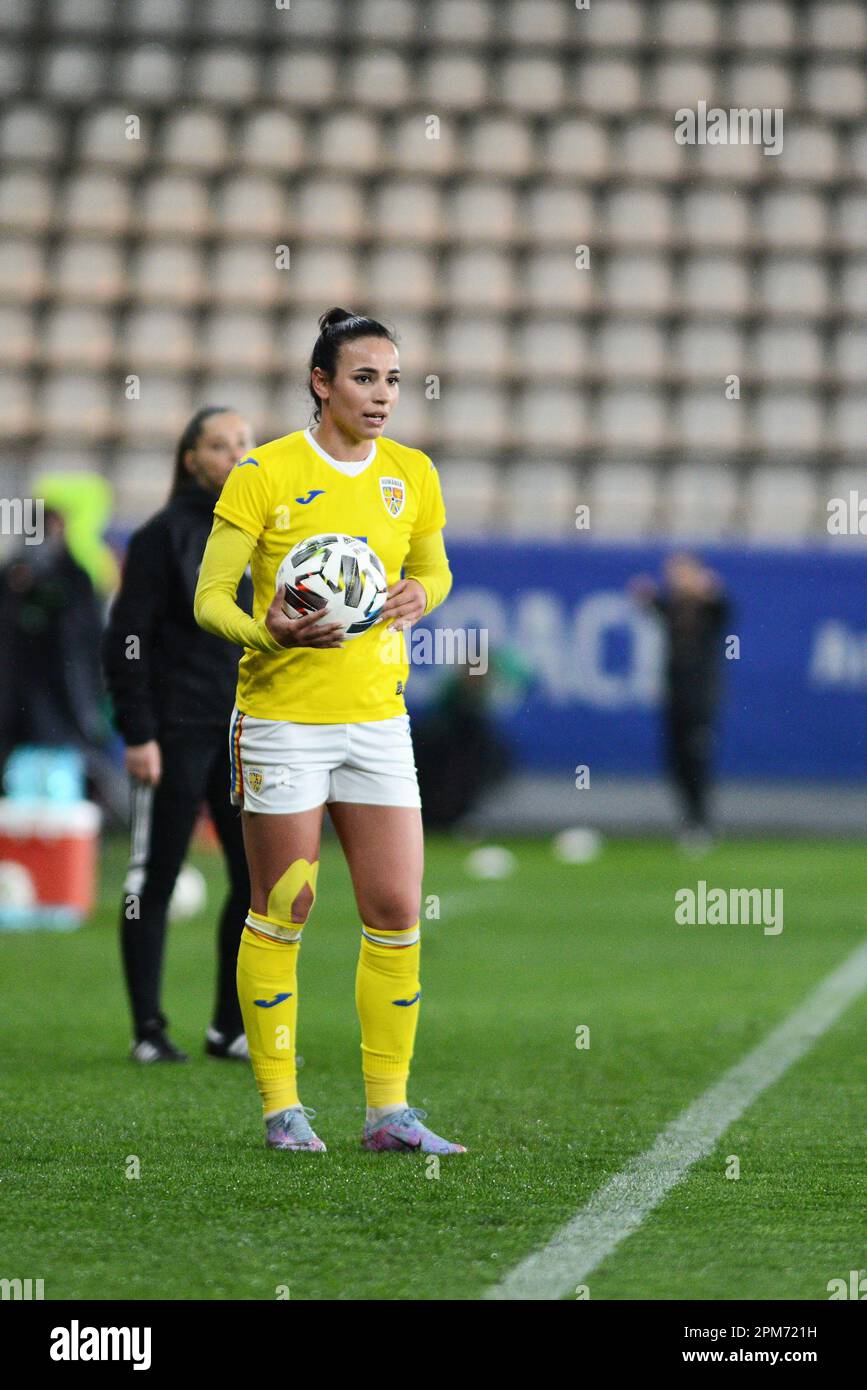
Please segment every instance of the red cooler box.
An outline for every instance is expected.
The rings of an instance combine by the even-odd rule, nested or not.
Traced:
[[[6,865],[8,874],[13,865],[22,866],[31,882],[30,903],[18,902],[19,912],[31,913],[36,923],[42,918],[75,921],[86,917],[94,906],[96,890],[97,849],[101,815],[99,807],[90,801],[62,802],[0,798],[0,874]],[[21,883],[26,886],[25,875],[20,875]]]

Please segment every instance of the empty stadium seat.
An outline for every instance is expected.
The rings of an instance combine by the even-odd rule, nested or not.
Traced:
[[[834,403],[830,411],[829,424],[829,438],[833,447],[863,458],[865,437],[867,439],[867,403],[862,392],[842,396]]]
[[[29,307],[18,305],[0,305],[0,360],[6,367],[23,368],[29,365],[37,355],[38,341],[34,323],[34,316]]]
[[[187,311],[159,306],[146,306],[133,308],[123,326],[122,343],[129,362],[141,368],[163,367],[184,370],[196,365],[198,351],[198,335],[194,330],[193,321]]]
[[[44,253],[39,243],[32,240],[6,238],[0,242],[0,299],[25,302],[40,296],[44,286]]]
[[[713,0],[662,0],[657,13],[657,29],[659,41],[667,47],[682,47],[701,51],[713,49],[719,33],[720,12]]]
[[[606,130],[600,123],[581,117],[571,117],[553,124],[548,130],[542,155],[544,165],[553,174],[561,177],[593,179],[601,177],[608,170],[610,157]]]
[[[666,244],[671,236],[671,208],[668,196],[659,189],[641,187],[618,188],[608,196],[605,209],[605,227],[608,240],[613,244],[646,246]]]
[[[748,239],[750,224],[750,206],[741,193],[734,190],[711,187],[687,191],[684,196],[678,226],[682,235],[698,245],[740,246]]]
[[[836,234],[847,247],[857,249],[867,249],[867,193],[853,192],[841,195],[836,208]]]
[[[824,267],[814,259],[778,256],[766,261],[761,270],[758,287],[761,303],[770,312],[779,315],[798,315],[807,318],[821,317],[828,308],[828,290],[827,277]]]
[[[602,5],[591,6],[585,11],[579,11],[574,22],[578,25],[581,42],[602,47],[614,46],[626,49],[640,42],[644,34],[645,6],[638,0],[608,0]]]
[[[523,264],[523,278],[522,291],[526,308],[532,312],[546,308],[553,311],[578,310],[591,304],[594,293],[592,270],[577,268],[574,248],[565,248],[561,251],[538,251],[527,256]],[[504,284],[504,302],[508,302],[509,286]]]
[[[562,104],[565,93],[564,74],[560,64],[550,59],[538,57],[517,57],[503,61],[496,75],[496,86],[501,101],[512,108],[529,113],[542,113],[555,110]]]
[[[741,260],[722,255],[712,256],[689,256],[683,268],[680,283],[683,306],[696,314],[719,314],[733,316],[743,314],[751,302],[752,290],[748,266]]]
[[[788,107],[792,99],[792,85],[789,69],[780,63],[754,58],[733,63],[728,73],[727,98],[731,107],[765,110]]]
[[[771,157],[777,166],[777,176],[799,182],[822,184],[833,180],[839,175],[841,162],[837,138],[831,126],[809,122],[804,118],[796,118],[786,122],[783,150],[778,156]]]
[[[409,248],[375,249],[370,256],[365,279],[368,294],[378,302],[388,306],[390,312],[403,303],[417,309],[428,307],[438,299],[436,264],[431,255],[426,252]]]
[[[139,398],[129,398],[121,391],[116,406],[116,423],[124,437],[152,442],[157,441],[169,447],[173,445],[196,407],[187,381],[177,375],[165,375],[156,369],[141,373]]]
[[[270,323],[262,315],[245,310],[213,312],[207,318],[199,337],[200,350],[206,365],[212,371],[231,370],[266,371],[271,367],[273,358],[273,344]]]
[[[434,111],[473,110],[483,106],[488,84],[488,79],[484,64],[476,57],[459,53],[444,52],[435,55],[426,60],[419,75],[420,90]]]
[[[298,167],[303,161],[306,151],[306,136],[302,123],[295,117],[286,112],[276,109],[262,109],[251,113],[243,119],[237,139],[238,160],[248,168],[288,172]]]
[[[208,296],[218,303],[264,308],[281,301],[290,291],[287,279],[293,274],[291,261],[287,267],[278,266],[275,247],[256,242],[240,243],[232,241],[218,246],[208,269]]]
[[[208,171],[220,169],[228,158],[228,145],[225,126],[217,115],[204,109],[182,110],[167,117],[163,126],[162,137],[162,155],[165,164]]]
[[[129,22],[132,29],[139,32],[155,35],[176,35],[186,28],[189,17],[189,10],[186,0],[137,0],[136,4],[132,6],[129,15]]]
[[[159,173],[147,179],[139,189],[138,206],[144,227],[149,235],[199,236],[207,232],[211,224],[210,202],[206,186],[199,178],[183,172]]]
[[[95,110],[82,118],[79,128],[79,147],[82,158],[89,163],[134,169],[143,163],[148,156],[150,135],[148,120],[120,105]]]
[[[371,219],[382,241],[426,242],[439,239],[445,232],[442,210],[442,195],[437,187],[426,181],[418,179],[397,179],[379,184],[372,194]]]
[[[52,163],[60,158],[63,147],[63,131],[58,116],[37,106],[23,105],[10,108],[3,114],[0,126],[0,154],[4,161],[22,161],[28,165]]]
[[[259,97],[261,78],[258,63],[253,55],[241,49],[229,48],[218,48],[204,51],[195,58],[185,76],[185,83],[191,94],[204,103],[237,108],[244,107]]]
[[[394,167],[405,172],[432,175],[450,173],[454,168],[457,156],[455,131],[448,121],[433,125],[423,111],[401,119],[395,128],[391,150]]]
[[[469,167],[487,176],[520,176],[530,169],[532,161],[532,140],[530,132],[522,121],[509,117],[493,117],[483,117],[474,123],[465,144],[465,156]]]
[[[834,365],[836,370],[846,382],[862,382],[867,379],[867,328],[859,328],[850,324],[838,331],[834,346]]]
[[[52,183],[43,173],[19,168],[0,176],[0,226],[20,232],[42,232],[50,224],[54,200],[54,188]]]
[[[610,256],[605,267],[605,301],[609,308],[618,312],[631,311],[665,312],[669,306],[671,295],[671,277],[669,263],[661,256],[622,253]],[[583,272],[578,276],[586,278],[587,273]]]
[[[124,179],[106,171],[90,171],[74,175],[63,188],[60,198],[59,218],[66,229],[79,233],[97,233],[107,235],[117,235],[126,231],[132,223],[132,203],[129,186]]]
[[[416,31],[418,20],[417,6],[409,0],[356,0],[353,16],[355,32],[365,40],[378,40],[396,42],[403,42],[411,39]]]
[[[449,538],[464,536],[477,536],[494,527],[499,520],[501,501],[500,470],[488,460],[462,456],[461,459],[436,461],[446,509]]]
[[[508,243],[513,240],[518,229],[517,210],[514,195],[507,185],[473,180],[458,184],[449,200],[447,217],[450,234],[456,242]]]
[[[386,52],[375,50],[353,59],[350,76],[350,89],[353,99],[360,105],[381,109],[401,110],[414,92],[408,63],[402,56],[394,51]]]
[[[232,176],[222,184],[215,198],[215,216],[223,236],[256,239],[267,237],[281,239],[289,232],[289,208],[284,186],[281,182],[258,175]]]
[[[665,371],[667,363],[666,343],[662,332],[655,324],[645,321],[622,320],[609,318],[600,327],[595,340],[592,360],[614,381],[623,376],[643,377],[649,379],[659,376]]]
[[[671,366],[681,378],[689,379],[716,378],[722,386],[729,375],[742,375],[745,364],[744,336],[742,330],[731,324],[710,319],[684,323],[674,334],[671,345]]]
[[[863,113],[865,102],[865,78],[861,67],[848,62],[825,62],[811,65],[806,77],[806,104],[820,116],[831,117],[852,118]]]
[[[40,75],[39,88],[44,97],[64,104],[73,105],[89,102],[101,94],[104,64],[98,50],[82,45],[59,45],[47,53]]]
[[[564,7],[555,0],[507,0],[495,7],[501,12],[505,32],[511,44],[521,51],[528,45],[541,43],[556,46],[569,41],[577,34],[586,41],[586,29],[578,29],[581,19],[564,12]]]
[[[34,408],[33,387],[30,378],[24,373],[4,372],[0,377],[0,430],[6,436],[12,438],[29,434],[34,430],[39,419],[38,411]]]
[[[122,248],[114,242],[83,240],[68,240],[57,250],[52,268],[52,290],[59,299],[106,304],[120,299],[127,292],[127,283],[124,272],[124,258]]]
[[[824,202],[821,197],[810,191],[776,189],[764,194],[760,201],[758,211],[758,229],[767,242],[776,247],[820,247],[827,234]]]
[[[857,259],[848,259],[842,269],[840,284],[840,307],[847,316],[863,318],[867,317],[867,258]]]
[[[343,249],[320,247],[310,243],[299,247],[292,253],[292,271],[283,273],[278,303],[288,302],[312,305],[318,315],[334,304],[354,305],[359,294],[360,276],[354,256]],[[365,293],[373,293],[369,278],[364,275]],[[382,278],[388,281],[388,266],[382,265]],[[291,283],[284,278],[291,273]],[[430,285],[435,282],[431,272]],[[397,302],[404,302],[398,294]],[[390,303],[395,304],[395,296]]]
[[[323,119],[318,134],[317,162],[323,169],[350,172],[355,174],[379,168],[381,160],[380,133],[378,122],[365,114],[351,111],[333,113]]]
[[[131,288],[135,298],[144,303],[159,303],[185,305],[195,303],[203,293],[204,285],[203,265],[199,254],[194,247],[177,242],[150,240],[142,245],[133,259],[130,269]]]
[[[180,96],[186,87],[189,80],[188,70],[182,71],[180,56],[174,51],[155,41],[134,46],[119,55],[117,88],[131,104],[131,110],[140,105],[162,105]]]
[[[684,150],[674,139],[672,125],[644,119],[629,125],[624,129],[620,144],[620,162],[623,172],[634,178],[667,180],[676,178],[682,173],[685,161]]]
[[[691,537],[697,539],[712,540],[724,538],[732,532],[739,499],[739,480],[732,469],[724,465],[696,464],[689,463],[675,466],[665,476],[660,490],[665,529],[673,537]]]
[[[123,450],[114,462],[111,474],[113,493],[112,517],[114,524],[123,529],[133,529],[165,505],[171,484],[172,461],[170,448],[144,448]]]
[[[754,347],[756,367],[763,377],[780,381],[791,378],[817,381],[822,371],[823,355],[821,339],[814,329],[802,326],[760,326],[755,339]]]
[[[105,438],[111,431],[116,397],[123,395],[120,383],[110,383],[101,377],[66,372],[49,375],[43,383],[38,394],[38,411],[41,428],[50,434],[62,436],[65,440],[71,437],[93,439]]]
[[[508,469],[502,484],[502,513],[505,532],[515,537],[575,537],[576,507],[583,501],[576,470],[565,462],[535,462],[529,467],[523,464]]]
[[[759,447],[769,451],[784,452],[815,452],[821,445],[823,437],[823,410],[819,395],[802,387],[795,391],[762,391],[755,407],[754,426]]]
[[[655,469],[646,463],[626,463],[612,462],[596,465],[589,475],[580,501],[588,501],[590,513],[590,534],[593,539],[617,538],[622,539],[644,536],[650,531],[654,521],[657,504],[657,479]]]
[[[568,246],[585,244],[595,229],[596,217],[593,199],[587,191],[564,184],[551,186],[542,183],[533,186],[528,192],[521,214],[521,225],[528,237],[537,244],[552,243]]]
[[[599,57],[582,64],[579,70],[576,93],[581,103],[603,114],[619,114],[634,110],[641,102],[641,84],[640,71],[635,65],[624,59]]]
[[[329,108],[339,95],[336,61],[330,53],[294,48],[284,53],[278,53],[273,60],[270,73],[270,95],[278,102],[302,108]],[[310,10],[316,7],[306,6],[298,10]]]
[[[589,346],[587,329],[572,318],[554,318],[549,313],[538,317],[527,316],[517,327],[511,340],[511,352],[515,373],[535,378],[568,377],[580,374],[594,360]]]
[[[107,367],[111,362],[115,349],[114,321],[109,312],[89,306],[56,306],[48,314],[42,327],[41,336],[45,361],[54,366],[79,366],[98,369]]]
[[[726,398],[722,381],[718,388],[683,391],[675,409],[674,423],[681,448],[689,452],[713,453],[737,450],[742,444],[745,431],[745,406],[741,400]]]
[[[628,448],[632,449],[653,450],[663,446],[667,440],[666,408],[662,396],[651,387],[620,387],[615,385],[601,391],[598,402],[596,424],[600,441],[610,449]]]
[[[571,452],[587,444],[589,436],[589,413],[583,393],[571,387],[534,383],[531,387],[516,393],[513,406],[512,430],[516,444],[524,449],[551,452]],[[535,465],[526,472],[531,479],[536,473]]]
[[[867,48],[867,15],[862,4],[841,2],[841,0],[815,0],[809,8],[805,29],[805,40],[811,47],[849,53]]]
[[[335,178],[314,178],[297,185],[292,204],[294,225],[299,233],[323,243],[333,239],[354,239],[360,234],[365,222],[364,202],[357,182]]]
[[[506,255],[486,249],[455,250],[448,260],[445,270],[445,288],[451,303],[462,308],[508,309],[513,301],[514,289],[514,277],[511,259]]]
[[[814,527],[818,508],[818,499],[815,477],[807,468],[760,466],[754,469],[747,480],[744,492],[743,521],[747,535],[752,539],[778,544],[793,543],[803,540]]]
[[[477,383],[469,384],[454,383],[450,385],[447,396],[441,400],[435,421],[437,437],[445,448],[465,448],[471,451],[480,447],[491,450],[501,447],[509,437],[507,400],[502,388]]]
[[[488,377],[498,378],[508,370],[510,359],[509,335],[502,319],[458,316],[447,320],[442,329],[440,348],[443,365],[451,376]]]

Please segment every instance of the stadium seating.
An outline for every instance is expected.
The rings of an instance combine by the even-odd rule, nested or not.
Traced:
[[[22,469],[70,444],[115,481],[122,515],[134,521],[165,488],[173,436],[186,414],[218,387],[252,413],[260,439],[306,422],[305,363],[322,309],[342,302],[393,320],[401,335],[406,397],[394,431],[441,459],[451,523],[459,530],[556,531],[580,480],[601,534],[724,537],[739,527],[776,541],[823,533],[826,484],[863,451],[867,365],[867,12],[850,1],[607,0],[582,11],[556,0],[363,0],[258,7],[222,0],[46,0],[37,25],[27,4],[9,1],[0,12],[0,355],[8,373],[0,400],[6,454]],[[674,111],[699,102],[785,108],[784,148],[771,156],[753,144],[681,146],[673,137]],[[143,457],[162,461],[151,484],[134,480]],[[141,375],[141,399],[124,398],[127,374]]]

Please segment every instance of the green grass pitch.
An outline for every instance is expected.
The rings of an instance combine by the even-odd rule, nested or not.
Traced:
[[[114,840],[103,848],[100,909],[88,926],[69,935],[0,933],[0,972],[4,981],[0,1276],[44,1279],[46,1299],[274,1299],[283,1285],[292,1299],[475,1299],[554,1232],[604,1182],[785,1017],[863,939],[867,862],[857,844],[756,842],[725,845],[694,862],[664,843],[611,841],[588,866],[558,865],[547,842],[512,841],[516,870],[507,880],[481,883],[464,870],[467,846],[429,838],[424,893],[439,898],[441,916],[423,923],[423,1003],[410,1094],[438,1131],[466,1143],[470,1153],[441,1161],[438,1178],[421,1156],[364,1153],[359,1145],[363,1106],[353,993],[358,926],[346,870],[333,839],[324,844],[317,905],[305,933],[300,979],[301,1094],[329,1148],[325,1156],[266,1152],[254,1084],[247,1066],[206,1060],[201,1049],[213,990],[214,914],[223,885],[219,860],[203,851],[193,857],[209,879],[209,910],[170,929],[165,998],[173,1034],[192,1054],[188,1066],[140,1068],[131,1062],[115,925],[125,846]],[[863,997],[745,1115],[589,1279],[590,1299],[827,1299],[827,1282],[864,1263],[862,1071],[867,1002]],[[771,937],[756,926],[677,926],[673,893],[702,879],[713,886],[782,887],[785,899],[785,930]],[[590,1048],[574,1046],[579,1024],[589,1026]],[[738,1181],[724,1176],[732,1153],[741,1161]],[[129,1156],[140,1159],[140,1178],[127,1178]]]

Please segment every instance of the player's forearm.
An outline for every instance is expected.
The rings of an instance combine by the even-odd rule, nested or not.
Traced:
[[[445,600],[452,586],[453,579],[449,566],[441,530],[412,540],[404,568],[405,577],[417,580],[425,590],[426,598],[425,615]]]
[[[235,601],[237,588],[256,543],[253,537],[222,519],[216,518],[203,557],[194,600],[194,614],[199,627],[238,645],[262,651],[276,651],[282,649],[271,636],[262,620],[256,620],[242,610]]]

